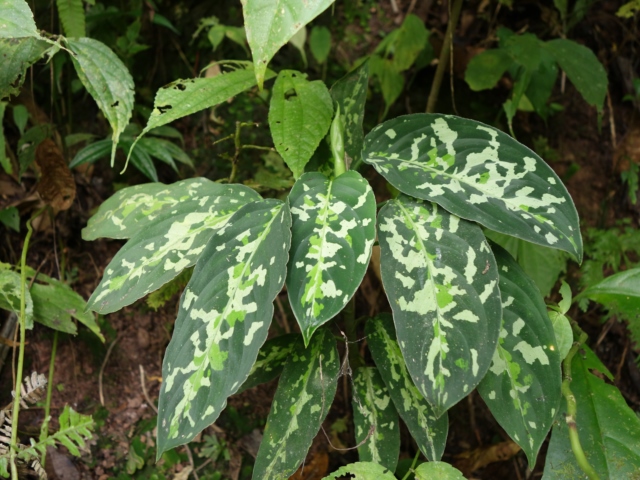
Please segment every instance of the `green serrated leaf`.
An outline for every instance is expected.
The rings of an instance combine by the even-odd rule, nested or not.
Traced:
[[[561,38],[552,40],[543,44],[546,49],[555,59],[587,103],[602,111],[608,85],[607,73],[602,65],[592,50],[573,41]]]
[[[268,63],[282,46],[286,44],[298,30],[302,28],[330,6],[335,0],[309,0],[302,2],[295,0],[241,0],[244,15],[246,35],[252,54],[257,84],[262,89]]]
[[[296,180],[304,171],[304,167],[328,131],[333,114],[333,106],[330,94],[324,83],[319,80],[311,82],[306,79],[306,75],[293,70],[283,70],[279,74],[274,84],[269,112],[269,125],[275,148],[282,157],[292,171]]]
[[[73,53],[71,57],[76,71],[81,81],[98,105],[113,130],[112,138],[113,142],[111,157],[111,163],[113,167],[116,149],[120,135],[128,124],[131,117],[134,101],[134,82],[127,68],[112,50],[104,44],[94,39],[84,38],[67,39],[66,42],[69,48]]]
[[[159,403],[158,426],[158,457],[165,451],[190,441],[201,431],[216,420],[224,407],[229,396],[236,392],[246,379],[266,338],[273,313],[273,300],[284,284],[290,239],[291,218],[287,204],[274,199],[246,204],[211,237],[195,268],[191,279],[182,295],[174,332],[163,361],[163,381]]]
[[[86,37],[84,8],[82,0],[56,0],[59,18],[64,30],[65,37]]]
[[[359,286],[368,266],[375,235],[375,198],[367,181],[354,171],[349,171],[334,179],[330,179],[319,173],[306,173],[295,184],[289,195],[289,202],[293,219],[292,236],[292,246],[287,277],[287,289],[292,309],[300,326],[306,345],[317,328],[340,312]]]
[[[316,61],[321,64],[327,60],[331,49],[331,32],[327,27],[321,26],[314,26],[311,31],[309,38],[309,46],[312,54]]]
[[[438,114],[414,114],[399,117],[379,125],[366,136],[363,154],[365,162],[372,164],[391,184],[406,194],[435,202],[459,217],[475,221],[493,230],[534,243],[566,251],[581,261],[583,250],[577,212],[569,193],[552,169],[536,154],[503,132],[476,121]]]
[[[571,381],[571,389],[577,403],[576,425],[581,444],[588,461],[602,479],[624,480],[637,478],[640,473],[640,443],[637,436],[640,431],[640,418],[629,407],[618,389],[592,373],[593,369],[605,375],[610,374],[590,348],[584,344],[572,360]],[[548,450],[543,478],[550,480],[570,480],[586,477],[575,460],[569,439],[567,425],[562,415],[554,426]]]
[[[2,0],[0,3],[0,38],[31,37],[40,37],[34,19],[33,14],[27,3],[23,0]]]
[[[508,434],[526,453],[531,469],[535,465],[538,452],[550,429],[559,407],[561,396],[561,360],[550,320],[543,300],[532,281],[505,250],[494,244],[492,246],[500,274],[500,289],[502,297],[502,326],[498,346],[493,355],[491,367],[478,387],[479,392],[495,418]]]
[[[360,162],[364,136],[362,124],[364,117],[364,111],[368,89],[369,73],[369,62],[367,61],[340,79],[332,86],[330,91],[333,101],[337,103],[344,127],[344,143],[347,156],[347,165],[356,164]]]
[[[89,225],[85,238],[96,238],[96,231],[111,236],[121,226],[121,233],[130,231],[132,237],[119,251],[108,266],[102,280],[88,301],[88,307],[102,314],[114,312],[162,286],[186,268],[194,264],[215,232],[225,227],[233,214],[246,204],[259,200],[259,196],[247,187],[240,185],[222,185],[203,179],[195,179],[176,183],[156,193],[156,197],[149,197],[149,192],[156,190],[159,184],[153,184],[147,188],[130,187],[125,194],[118,193],[112,198],[127,199],[128,205],[120,205],[109,200],[103,204],[98,212],[98,225]]]
[[[329,330],[323,329],[316,334],[306,349],[302,340],[297,343],[288,360],[282,373],[265,428],[263,440],[260,446],[253,471],[253,480],[284,480],[294,473],[305,457],[312,442],[329,410],[335,395],[340,366],[335,340]]]
[[[259,351],[256,361],[252,367],[247,378],[238,391],[238,393],[260,384],[268,382],[274,379],[280,375],[288,358],[300,336],[299,334],[285,334],[267,341]]]
[[[335,472],[323,478],[323,480],[334,480],[338,478],[349,478],[353,480],[396,480],[396,478],[390,470],[379,464],[371,462],[356,462],[340,468]]]
[[[0,58],[2,58],[2,68],[0,68],[0,100],[11,95],[17,95],[25,79],[27,68],[44,56],[47,51],[51,46],[46,42],[34,37],[26,37],[22,38],[0,38]],[[4,17],[0,12],[0,18]]]
[[[479,226],[450,214],[433,203],[424,202],[402,196],[388,202],[380,211],[378,217],[378,234],[381,250],[381,267],[382,281],[392,309],[399,343],[409,371],[418,389],[431,405],[438,417],[476,387],[489,367],[498,339],[501,317],[499,279],[495,260]]]
[[[397,410],[423,454],[431,461],[435,461],[441,458],[445,448],[448,429],[448,417],[446,413],[437,419],[431,407],[413,383],[407,368],[399,346],[396,340],[392,316],[387,314],[382,314],[374,319],[368,321],[366,327],[366,334],[370,350]]]
[[[5,269],[0,271],[0,308],[11,311],[19,315],[21,311],[20,301],[21,297],[21,276],[11,270]],[[28,288],[25,288],[25,297],[26,328],[29,329],[33,328],[33,321],[34,307],[32,298]]]
[[[352,404],[356,442],[358,446],[359,459],[364,462],[373,462],[383,466],[391,471],[395,471],[398,461],[400,446],[400,435],[398,414],[391,399],[389,392],[377,369],[373,367],[361,367],[355,371],[353,379],[353,393]]]
[[[474,91],[479,91],[493,88],[502,77],[513,62],[513,60],[505,50],[501,49],[491,49],[480,53],[472,58],[469,63],[465,72],[465,80],[469,86]]]
[[[465,478],[461,472],[446,462],[441,462],[429,462],[419,465],[415,471],[415,480],[464,480]]]

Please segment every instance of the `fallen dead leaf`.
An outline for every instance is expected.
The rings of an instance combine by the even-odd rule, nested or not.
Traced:
[[[467,477],[473,472],[492,463],[509,460],[518,453],[521,449],[515,442],[509,440],[485,447],[478,448],[456,455],[454,465],[457,468]]]
[[[51,139],[46,139],[37,147],[36,154],[36,163],[40,170],[41,176],[38,184],[37,189],[43,200],[57,211],[66,210],[71,207],[76,195],[76,188],[75,181],[59,148]]]

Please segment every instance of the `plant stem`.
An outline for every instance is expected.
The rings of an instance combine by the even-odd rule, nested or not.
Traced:
[[[42,442],[48,437],[48,427],[50,419],[50,411],[52,392],[52,388],[54,376],[55,361],[58,341],[58,331],[54,330],[54,335],[51,354],[46,398],[45,403],[44,419],[41,430],[39,441]],[[46,461],[46,449],[42,454],[40,462],[44,467]]]
[[[462,4],[462,0],[455,0],[451,9],[448,25],[443,42],[438,64],[427,102],[426,113],[434,113],[444,73],[448,63],[449,63],[449,55],[452,42],[452,37],[460,15]]]
[[[21,256],[21,288],[20,311],[19,323],[20,331],[20,341],[19,346],[14,399],[12,413],[12,417],[13,427],[11,431],[10,448],[10,460],[12,480],[18,480],[18,473],[15,461],[19,450],[17,444],[17,438],[21,391],[24,361],[24,355],[26,336],[26,260],[30,239],[33,232],[32,221],[40,215],[46,207],[41,207],[27,223],[27,233],[25,238]]]
[[[419,458],[421,452],[419,448],[414,458],[411,466],[402,479],[403,480],[407,480],[409,476],[414,470],[417,462]]]
[[[347,304],[343,312],[343,316],[345,323],[345,332],[348,342],[347,347],[348,351],[349,365],[352,370],[362,365],[362,360],[358,351],[357,344],[357,322],[355,316],[355,294]]]
[[[588,338],[587,334],[581,330],[573,323],[574,332],[579,338],[573,345],[563,362],[563,372],[562,393],[566,400],[567,406],[567,411],[565,418],[568,427],[570,442],[574,455],[579,466],[590,480],[599,480],[600,478],[588,461],[581,445],[576,424],[577,416],[577,401],[570,388],[570,384],[572,380],[571,376],[572,360],[575,355]]]

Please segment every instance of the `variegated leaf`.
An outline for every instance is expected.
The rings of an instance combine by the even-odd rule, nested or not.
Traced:
[[[190,183],[182,182],[177,188],[167,187],[167,194],[143,192],[126,197],[129,205],[115,207],[111,202],[99,215],[104,225],[94,227],[91,234],[113,234],[121,225],[132,237],[120,250],[109,264],[102,280],[88,301],[88,307],[102,314],[114,312],[162,286],[176,276],[184,269],[195,263],[215,231],[225,226],[233,214],[245,204],[256,201],[260,197],[247,187],[239,185],[220,185],[200,179]]]
[[[236,212],[228,223],[211,237],[195,268],[191,279],[182,295],[174,332],[163,362],[163,381],[159,403],[158,426],[158,456],[167,450],[190,441],[200,431],[215,421],[226,404],[227,397],[236,392],[246,379],[266,337],[273,314],[273,300],[283,286],[290,239],[291,220],[288,205],[277,200],[271,199],[246,205]]]
[[[534,282],[523,271],[516,261],[502,248],[493,243],[492,247],[499,269],[503,320],[498,346],[493,355],[491,367],[478,387],[478,391],[498,422],[527,455],[531,469],[535,465],[538,452],[551,427],[561,400],[561,360],[556,343],[552,325],[547,313],[545,304]]]
[[[319,173],[305,173],[295,184],[289,195],[289,202],[293,219],[292,236],[292,248],[287,279],[287,288],[291,306],[300,326],[306,345],[318,327],[340,312],[359,286],[368,265],[375,236],[375,198],[368,182],[356,172],[349,171],[334,179],[330,179]]]
[[[297,343],[288,360],[281,376],[264,432],[264,436],[256,460],[253,473],[253,479],[276,480],[286,479],[295,472],[304,459],[313,440],[329,410],[335,395],[340,366],[335,340],[330,332],[324,328],[315,335],[306,349],[302,340]]]
[[[259,351],[256,361],[252,367],[248,377],[238,391],[238,393],[257,385],[271,381],[281,374],[285,364],[296,342],[300,337],[300,335],[291,333],[280,336],[267,341]]]
[[[360,161],[364,139],[363,129],[362,125],[364,117],[364,111],[368,89],[369,73],[369,62],[365,61],[363,64],[337,81],[331,88],[330,92],[333,99],[338,105],[340,109],[340,113],[344,127],[344,144],[347,157],[347,165]]]
[[[373,367],[362,367],[357,369],[354,375],[354,389],[352,403],[356,442],[360,461],[377,463],[394,472],[398,462],[400,447],[400,435],[398,414],[391,399],[388,391],[377,369]]]
[[[176,219],[184,217],[190,213],[224,200],[225,197],[243,198],[242,204],[262,199],[254,190],[240,185],[226,185],[213,182],[205,178],[193,178],[167,185],[160,183],[151,183],[138,185],[121,189],[101,204],[98,210],[89,220],[87,226],[82,231],[82,238],[88,241],[103,237],[119,239],[131,238],[156,222],[169,217]]]
[[[391,471],[381,465],[371,462],[357,462],[341,467],[338,470],[323,478],[323,480],[335,480],[338,478],[349,478],[352,480],[396,480],[396,478]]]
[[[408,371],[399,346],[396,340],[392,317],[388,314],[382,314],[377,317],[368,321],[366,327],[366,334],[369,348],[398,413],[405,423],[423,454],[431,461],[439,460],[444,452],[448,430],[448,416],[445,412],[440,418],[436,417],[431,407],[413,383]]]
[[[437,114],[413,114],[397,118],[383,123],[370,132],[365,139],[363,158],[399,190],[414,197],[433,201],[459,217],[475,221],[493,230],[534,243],[566,251],[581,261],[583,252],[577,212],[570,196],[559,178],[539,156],[506,134],[494,128],[472,120]]]
[[[381,268],[382,280],[393,311],[398,340],[410,374],[419,390],[429,402],[438,416],[471,392],[478,384],[488,369],[497,343],[501,319],[500,293],[498,287],[498,271],[491,251],[479,226],[450,214],[434,203],[419,201],[404,197],[390,201],[380,210],[378,218],[378,233],[381,249]]]

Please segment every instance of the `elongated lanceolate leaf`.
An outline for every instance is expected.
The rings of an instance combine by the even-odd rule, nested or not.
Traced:
[[[538,155],[501,131],[472,120],[437,114],[414,114],[396,118],[379,125],[366,136],[363,157],[366,162],[371,164],[394,186],[406,194],[435,202],[459,217],[475,221],[493,230],[520,238],[530,242],[567,251],[580,261],[583,253],[577,212],[569,194],[557,175]]]
[[[26,69],[31,65],[44,56],[47,50],[52,48],[51,45],[44,41],[34,37],[26,37],[22,38],[0,38],[0,58],[2,58],[2,68],[0,68],[0,99],[13,95],[18,94],[25,78]],[[0,13],[0,19],[3,17]]]
[[[159,89],[156,94],[154,101],[154,108],[144,129],[138,138],[155,128],[165,125],[175,120],[221,103],[253,87],[256,83],[254,72],[250,65],[245,68],[239,68],[230,72],[221,74],[208,78],[183,79],[175,81]],[[272,78],[276,74],[267,70],[266,79]]]
[[[327,329],[319,331],[305,349],[303,340],[298,342],[285,366],[281,376],[264,432],[264,436],[256,459],[252,479],[283,480],[289,478],[303,461],[313,440],[327,414],[335,395],[340,366],[335,340]]]
[[[195,263],[215,231],[224,227],[234,213],[244,205],[256,200],[256,195],[249,188],[239,185],[223,185],[209,182],[206,193],[201,193],[191,196],[186,193],[173,198],[179,202],[173,207],[159,213],[154,207],[165,208],[166,204],[162,199],[151,207],[152,221],[139,221],[140,228],[116,255],[106,269],[102,280],[88,301],[88,307],[102,314],[114,312],[162,286],[177,275],[184,269]],[[142,217],[144,210],[135,211],[136,205],[131,213],[131,220],[136,220]],[[184,202],[179,201],[184,196]],[[190,184],[195,186],[197,181]]]
[[[2,0],[0,3],[0,38],[33,37],[39,37],[33,14],[28,4],[23,0]]]
[[[465,478],[459,470],[447,463],[438,461],[439,462],[427,462],[419,465],[415,471],[415,480],[464,480]]]
[[[11,270],[3,269],[0,272],[0,309],[4,309],[20,315],[21,308],[20,304],[21,294],[21,276],[17,273]],[[33,302],[28,288],[25,288],[25,302],[26,328],[30,329],[33,328]]]
[[[344,143],[347,156],[347,165],[360,161],[364,137],[362,124],[364,117],[364,111],[367,93],[369,77],[369,62],[365,61],[363,64],[337,81],[332,87],[330,92],[333,99],[340,108],[340,113],[344,127]]]
[[[498,273],[494,257],[479,226],[450,214],[434,203],[417,201],[404,196],[390,201],[380,210],[378,218],[378,234],[381,250],[381,271],[383,284],[392,309],[399,343],[410,374],[419,390],[429,402],[438,416],[471,392],[478,384],[489,367],[497,343],[501,319],[500,293],[498,287]]]
[[[296,0],[241,0],[244,15],[246,36],[251,50],[255,69],[255,74],[259,88],[262,89],[265,73],[269,62],[279,49],[289,41],[297,31],[302,28],[331,5],[334,0],[307,0],[303,2]]]
[[[360,461],[369,461],[380,464],[391,471],[395,471],[398,461],[400,446],[400,435],[398,414],[390,397],[386,386],[375,367],[362,367],[357,369],[354,375],[352,406],[353,410],[356,441]]]
[[[238,393],[257,385],[271,381],[280,375],[288,358],[290,355],[295,344],[300,338],[300,334],[285,334],[267,341],[259,351],[256,361],[252,367],[248,377],[238,391]]]
[[[350,171],[332,180],[319,173],[306,173],[298,180],[289,194],[289,202],[293,219],[292,236],[292,248],[287,279],[287,289],[291,306],[307,344],[316,329],[341,311],[359,286],[368,266],[375,235],[375,199],[369,183],[356,172]]]
[[[377,317],[368,321],[366,327],[366,335],[372,355],[397,410],[423,454],[431,461],[439,460],[444,452],[448,430],[448,415],[445,413],[437,419],[431,407],[413,383],[407,368],[399,346],[395,338],[395,332],[391,315],[387,314],[382,314]]]
[[[640,268],[634,268],[614,274],[608,277],[596,284],[589,287],[578,296],[575,301],[585,297],[598,302],[609,308],[613,308],[625,314],[630,318],[640,318]]]
[[[82,0],[56,0],[56,4],[58,8],[58,15],[64,29],[64,33],[66,37],[86,37],[85,22],[85,16]]]
[[[538,452],[550,429],[559,407],[561,396],[561,360],[553,331],[553,327],[547,313],[545,304],[534,283],[505,250],[494,244],[493,251],[499,268],[503,319],[498,346],[493,355],[491,367],[478,387],[479,392],[497,421],[526,454],[531,468],[535,465]]]
[[[279,74],[274,85],[269,112],[269,124],[275,147],[292,171],[297,180],[304,171],[304,167],[311,157],[330,127],[333,111],[333,105],[328,89],[322,81],[318,80],[311,82],[306,79],[306,75],[293,70],[283,70]]]
[[[291,220],[288,206],[277,199],[251,203],[238,210],[231,220],[212,237],[197,264],[191,279],[182,295],[174,332],[163,361],[163,381],[159,403],[158,426],[158,458],[164,451],[188,442],[203,429],[215,421],[226,404],[227,397],[236,392],[245,381],[265,340],[273,314],[273,300],[283,286],[290,239]]]
[[[640,473],[640,444],[638,440],[640,429],[640,420],[636,414],[628,405],[618,389],[591,372],[596,371],[613,381],[613,377],[588,346],[583,346],[572,360],[571,381],[570,387],[577,403],[576,425],[581,444],[587,459],[601,479],[624,480],[637,478]],[[554,426],[547,454],[543,479],[548,480],[571,480],[586,477],[576,462],[569,439],[568,430],[564,415],[559,415]]]
[[[336,471],[322,479],[325,480],[334,480],[340,478],[349,478],[353,480],[397,480],[391,471],[383,466],[373,462],[356,462],[340,468]]]
[[[68,48],[73,52],[72,59],[78,76],[87,90],[95,100],[113,130],[113,142],[111,158],[112,167],[114,163],[116,149],[120,135],[128,124],[132,112],[134,101],[134,82],[127,68],[111,49],[104,44],[94,39],[84,37],[82,38],[67,39]]]
[[[192,212],[201,210],[201,207],[214,205],[218,202],[225,201],[223,197],[232,197],[242,200],[241,204],[261,200],[260,196],[253,190],[242,186],[218,184],[205,178],[194,178],[180,181],[169,185],[158,183],[149,183],[125,188],[120,190],[100,205],[99,209],[89,220],[82,232],[82,239],[93,240],[103,237],[121,239],[131,238],[156,222],[169,217],[176,219],[187,215]],[[230,203],[238,203],[225,200]]]

